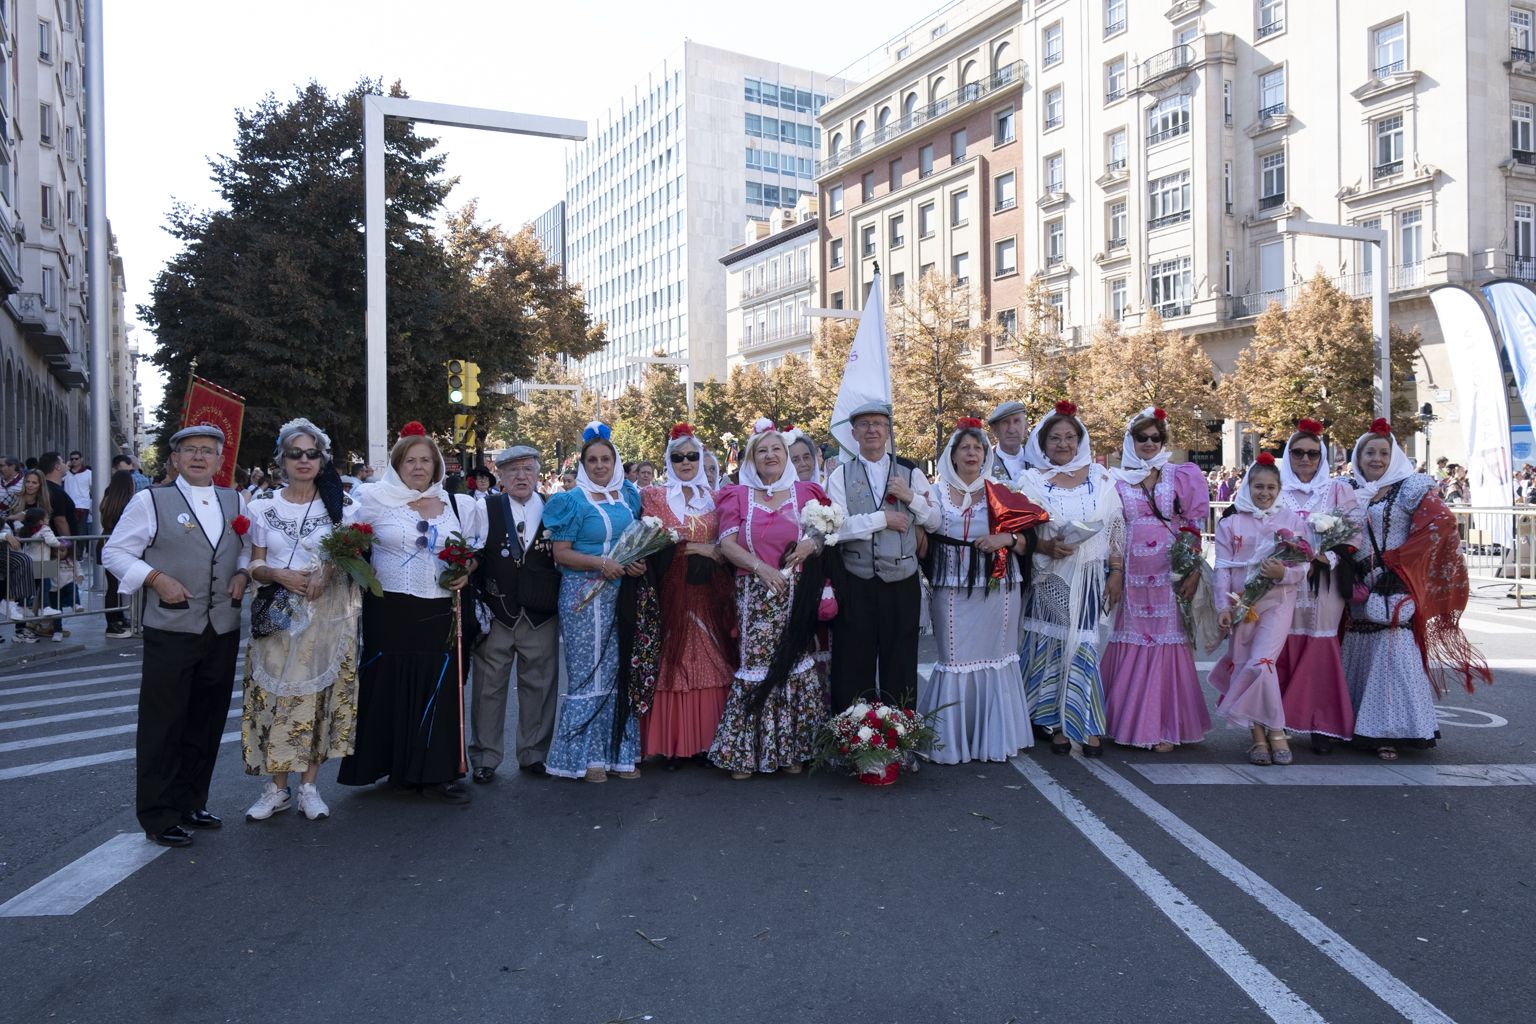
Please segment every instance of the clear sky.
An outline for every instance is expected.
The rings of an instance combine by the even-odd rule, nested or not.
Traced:
[[[880,0],[874,3],[829,3],[810,0],[741,3],[611,0],[440,0],[409,3],[385,0],[105,0],[105,113],[107,121],[107,209],[125,262],[130,322],[158,272],[177,247],[162,227],[173,201],[206,208],[217,203],[208,174],[208,157],[230,151],[235,109],[252,106],[270,91],[283,100],[312,78],[336,93],[366,76],[401,81],[413,98],[594,121],[647,71],[675,52],[684,38],[835,75],[880,44],[943,5],[946,0]],[[561,198],[566,143],[474,131],[427,128],[441,138],[450,173],[462,179],[449,204],[479,198],[482,218],[519,227]],[[162,386],[153,367],[140,366],[147,416],[153,421]],[[146,330],[134,335],[145,352],[154,344]]]

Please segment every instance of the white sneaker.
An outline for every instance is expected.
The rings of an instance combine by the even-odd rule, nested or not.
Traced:
[[[17,602],[13,601],[5,601],[3,605],[4,613],[10,619],[15,620],[25,618],[28,614],[25,608]]]
[[[312,821],[327,818],[329,814],[329,809],[319,794],[316,785],[312,783],[300,784],[297,797],[300,810],[308,820]]]
[[[62,614],[59,608],[51,606],[45,606],[37,613],[39,617],[54,617]]]
[[[52,641],[56,643],[61,643],[64,641],[66,634],[63,630],[56,629],[52,635]]]
[[[245,817],[248,822],[266,820],[276,813],[288,809],[291,805],[291,795],[287,787],[280,788],[274,783],[269,781],[258,800],[247,811]]]

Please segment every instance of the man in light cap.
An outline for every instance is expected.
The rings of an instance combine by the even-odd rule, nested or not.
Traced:
[[[217,426],[202,424],[181,429],[170,437],[170,461],[176,472],[176,482],[141,490],[128,502],[102,553],[102,563],[119,581],[119,594],[129,595],[148,587],[143,617],[144,647],[136,742],[136,813],[148,839],[166,847],[190,846],[193,838],[186,828],[217,829],[223,822],[206,809],[210,782],[232,696],[241,624],[240,606],[249,578],[249,521],[243,498],[233,489],[213,486],[212,478],[221,461],[225,437]]]
[[[912,703],[916,698],[921,591],[917,573],[917,525],[930,521],[932,511],[926,498],[929,482],[916,464],[890,453],[891,411],[887,404],[875,402],[858,407],[850,416],[850,427],[860,450],[854,460],[840,463],[830,474],[826,490],[833,504],[846,509],[833,567],[839,610],[834,626],[830,680],[833,711],[842,711],[872,690],[887,704]]]
[[[1024,445],[1030,431],[1027,412],[1023,404],[1016,401],[1008,401],[1000,404],[994,409],[988,419],[988,425],[995,442],[994,449],[995,455],[993,473],[996,479],[1011,484],[1017,481],[1025,469]]]
[[[540,533],[545,496],[537,493],[541,453],[531,445],[516,445],[497,454],[495,464],[501,491],[487,495],[488,536],[475,577],[477,595],[491,613],[492,624],[483,641],[475,649],[471,682],[472,721],[468,750],[474,783],[490,783],[503,758],[509,679],[515,661],[518,698],[517,756],[520,770],[544,777],[544,762],[553,734],[557,708],[559,571],[554,562],[550,540]]]

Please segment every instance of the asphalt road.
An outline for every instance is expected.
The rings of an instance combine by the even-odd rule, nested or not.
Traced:
[[[31,661],[0,664],[0,1020],[11,1022],[615,1022],[1399,1021],[1518,1022],[1536,1019],[1530,922],[1536,912],[1536,700],[1536,612],[1481,598],[1471,613],[1472,635],[1497,666],[1494,688],[1444,697],[1442,745],[1385,767],[1360,753],[1316,757],[1301,742],[1293,768],[1246,769],[1246,734],[1218,727],[1204,743],[1164,756],[1116,747],[1099,763],[1028,750],[1013,763],[926,768],[883,790],[824,775],[737,781],[697,767],[599,786],[502,774],[464,809],[377,789],[336,787],[332,764],[321,775],[332,818],[311,824],[293,811],[257,825],[241,820],[260,783],[242,774],[237,745],[224,745],[210,806],[227,824],[185,851],[148,847],[133,821],[131,754],[139,645],[90,641],[75,657]]]

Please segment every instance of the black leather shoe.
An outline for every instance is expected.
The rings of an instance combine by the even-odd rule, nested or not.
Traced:
[[[182,824],[196,829],[218,829],[222,827],[222,819],[203,808],[183,815]]]
[[[181,825],[172,825],[158,832],[145,832],[146,838],[151,842],[164,846],[174,848],[188,847],[193,844],[193,837]]]
[[[468,804],[471,799],[469,792],[461,782],[449,782],[440,784],[424,786],[421,791],[424,796],[432,797],[451,804]]]
[[[473,782],[479,784],[485,784],[489,783],[494,779],[496,771],[494,768],[486,767],[478,767],[473,770],[472,777]]]
[[[520,765],[519,769],[521,772],[542,778],[548,778],[548,773],[543,761],[538,761],[530,764]]]

